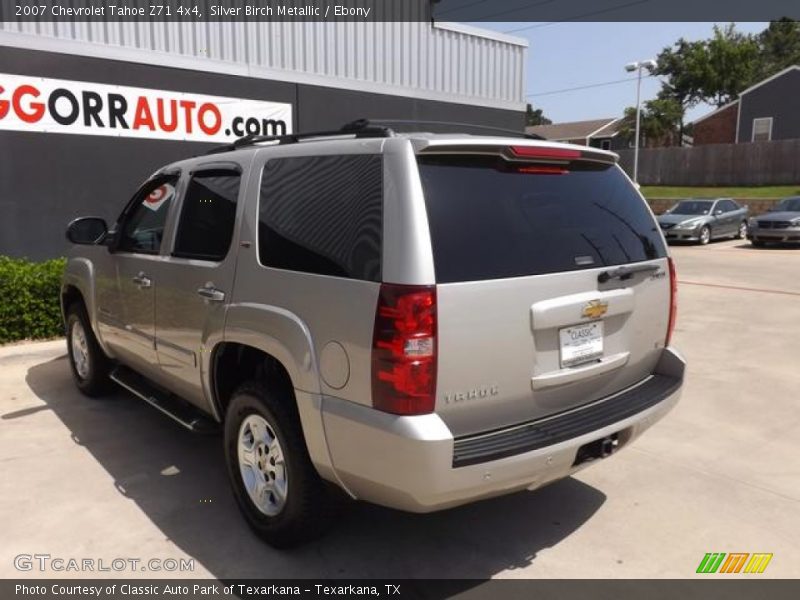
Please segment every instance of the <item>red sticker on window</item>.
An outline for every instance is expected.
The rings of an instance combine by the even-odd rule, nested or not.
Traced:
[[[154,211],[156,211],[167,201],[174,195],[174,188],[171,184],[165,183],[151,191],[151,193],[144,199],[144,206]]]

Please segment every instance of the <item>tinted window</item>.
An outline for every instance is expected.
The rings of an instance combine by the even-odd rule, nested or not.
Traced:
[[[353,155],[292,158],[272,160],[266,164],[262,177],[259,217],[259,257],[263,265],[277,268],[350,278],[379,281],[381,274],[382,212],[382,158],[376,155]]]
[[[644,202],[618,168],[609,166],[571,166],[568,174],[530,174],[512,170],[504,161],[490,157],[452,157],[439,156],[421,158],[420,169],[431,233],[437,281],[445,283],[532,275],[622,264],[664,257],[666,253],[656,224]]]
[[[183,202],[174,252],[174,256],[218,261],[224,259],[228,251],[233,234],[236,210],[236,203],[239,191],[241,176],[238,172],[226,170],[214,170],[195,173],[188,186]]]
[[[690,215],[709,215],[713,205],[713,201],[702,201],[690,200],[688,201],[682,201],[675,205],[669,212],[673,214]]]
[[[121,251],[140,253],[155,254],[159,252],[167,217],[174,199],[177,176],[173,176],[149,182],[140,189],[131,205],[122,217],[123,221],[117,249]]]
[[[732,200],[725,200],[722,204],[722,209],[726,212],[732,212],[740,209],[738,204]]]
[[[781,201],[775,206],[775,210],[795,212],[800,212],[800,196],[795,198],[787,198]]]

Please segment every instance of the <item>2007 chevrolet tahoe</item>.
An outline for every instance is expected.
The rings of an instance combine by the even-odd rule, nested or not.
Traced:
[[[660,228],[641,195],[616,163],[616,155],[596,149],[521,138],[397,132],[362,121],[337,132],[243,139],[206,155],[164,166],[144,183],[109,229],[101,218],[87,217],[71,222],[66,235],[74,244],[63,281],[62,298],[72,373],[79,389],[89,396],[105,393],[114,381],[195,431],[221,424],[228,471],[236,499],[249,524],[271,544],[282,547],[312,538],[330,521],[329,483],[355,498],[409,511],[427,512],[536,486],[561,478],[627,445],[678,402],[685,362],[669,344],[675,321],[676,277]]]

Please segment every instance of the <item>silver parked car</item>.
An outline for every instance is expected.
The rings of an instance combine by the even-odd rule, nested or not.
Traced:
[[[741,239],[746,239],[748,224],[748,207],[740,205],[731,198],[718,198],[716,199],[693,199],[681,200],[657,218],[667,241],[690,241],[705,245],[714,239],[735,237]]]
[[[670,343],[675,322],[676,275],[661,232],[648,206],[609,152],[527,139],[463,135],[401,134],[362,121],[336,132],[247,138],[207,155],[169,165],[154,173],[134,195],[109,229],[101,219],[86,217],[69,224],[68,239],[77,244],[70,253],[61,291],[71,368],[78,389],[91,396],[106,393],[112,380],[197,432],[221,427],[230,482],[242,513],[254,530],[275,546],[287,546],[316,536],[331,519],[330,486],[352,497],[408,511],[427,512],[542,485],[569,475],[627,445],[667,413],[679,399],[685,363]]]
[[[748,238],[754,246],[760,247],[765,245],[769,242],[800,242],[800,196],[785,198],[778,203],[767,213],[750,219],[749,223]]]

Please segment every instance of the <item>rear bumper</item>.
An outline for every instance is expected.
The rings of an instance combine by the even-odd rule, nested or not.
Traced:
[[[642,409],[620,413],[609,409],[620,394],[558,417],[567,429],[577,433],[574,437],[552,436],[555,443],[545,445],[529,437],[526,445],[518,445],[509,453],[509,446],[500,454],[487,454],[476,462],[474,448],[471,460],[459,460],[459,454],[463,457],[464,441],[455,439],[443,421],[435,414],[413,417],[397,417],[364,406],[328,397],[323,398],[322,410],[325,433],[336,479],[355,497],[382,505],[413,512],[428,512],[523,489],[532,489],[574,473],[589,463],[575,465],[578,450],[584,445],[614,434],[618,435],[619,447],[627,445],[666,414],[679,400],[686,362],[671,348],[665,349],[655,374],[672,379],[672,384]],[[586,417],[591,417],[598,426],[586,432]],[[597,417],[597,408],[603,404],[605,419]],[[543,420],[524,425],[539,430]]]

